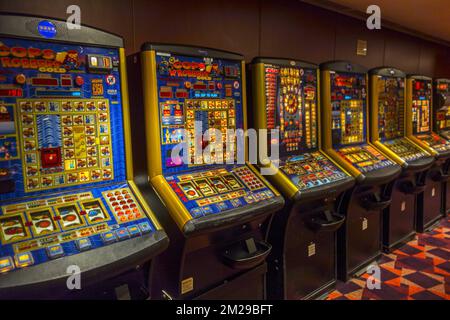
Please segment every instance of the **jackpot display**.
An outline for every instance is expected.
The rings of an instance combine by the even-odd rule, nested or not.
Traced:
[[[270,158],[275,174],[265,176],[287,199],[283,214],[274,215],[269,232],[269,241],[273,247],[269,262],[269,272],[267,278],[267,290],[269,299],[312,299],[323,294],[332,287],[329,284],[336,280],[336,232],[345,221],[340,206],[340,196],[354,185],[354,179],[319,148],[320,123],[319,118],[319,95],[318,66],[301,61],[267,58],[255,58],[250,66],[252,80],[253,120],[255,129],[267,129],[267,151],[279,147],[279,159]],[[322,248],[313,254],[307,254],[311,245]],[[274,129],[279,135],[273,135]],[[264,164],[260,162],[260,167],[264,168]]]
[[[94,273],[98,267],[122,269],[110,255],[116,253],[116,259],[125,259],[130,255],[141,255],[127,260],[131,269],[135,263],[150,260],[153,250],[167,240],[160,226],[132,181],[131,146],[127,140],[129,126],[124,57],[122,39],[85,26],[71,37],[60,33],[65,24],[58,21],[12,16],[1,16],[6,22],[0,28],[0,167],[2,186],[0,190],[0,273],[7,273],[0,276],[0,293],[20,277],[20,286],[26,286],[23,279],[45,269],[49,278],[65,277],[69,257],[72,264],[77,263]],[[105,258],[101,263],[88,260],[95,254]],[[81,44],[89,33],[94,43]],[[46,39],[47,32],[53,34],[53,40]],[[153,237],[160,234],[159,240]]]
[[[172,249],[159,261],[161,273],[171,280],[161,284],[160,289],[170,293],[174,297],[191,298],[211,294],[215,297],[226,298],[230,287],[242,282],[239,276],[243,273],[253,273],[262,274],[246,284],[252,290],[244,292],[242,298],[260,298],[264,295],[263,286],[265,259],[271,248],[264,240],[263,230],[257,227],[283,206],[284,200],[246,159],[245,144],[239,137],[246,128],[246,99],[244,62],[242,55],[211,49],[173,45],[161,45],[148,43],[143,45],[140,53],[130,59],[130,68],[142,73],[142,77],[135,77],[135,88],[141,88],[134,97],[142,97],[145,110],[145,126],[147,142],[147,158],[150,181],[168,208],[171,219],[168,224],[175,223],[178,227],[169,234],[171,239],[180,239],[172,242]],[[243,256],[249,262],[240,267]],[[177,268],[172,268],[173,261],[177,261]],[[204,236],[207,245],[201,245]],[[241,230],[237,237],[235,228]],[[219,271],[211,274],[210,269]]]

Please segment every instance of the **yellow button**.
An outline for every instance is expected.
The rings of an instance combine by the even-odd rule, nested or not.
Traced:
[[[22,253],[16,255],[16,263],[17,267],[25,267],[33,264],[34,262],[34,260],[31,254],[32,253]]]

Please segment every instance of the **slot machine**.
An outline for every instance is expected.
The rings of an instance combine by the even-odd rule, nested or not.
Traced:
[[[437,79],[434,81],[433,104],[432,106],[433,110],[433,127],[434,131],[445,139],[450,140],[450,80],[446,79]],[[450,211],[450,181],[448,181],[443,183],[443,210],[444,214],[448,214]],[[450,168],[445,166],[444,167],[444,173],[449,172]]]
[[[133,181],[132,153],[130,140],[125,56],[122,38],[84,25],[78,30],[70,30],[64,21],[28,16],[0,15],[0,168],[1,176],[0,205],[0,296],[4,299],[37,298],[75,299],[148,298],[148,277],[151,272],[151,259],[167,247],[169,239]],[[77,274],[80,278],[72,283],[69,277]]]
[[[343,198],[347,220],[338,232],[338,270],[342,279],[346,280],[352,275],[357,274],[381,256],[382,246],[381,239],[383,210],[391,204],[391,193],[394,179],[400,174],[400,167],[378,150],[369,140],[368,127],[367,82],[367,69],[361,66],[344,61],[327,62],[320,65],[321,73],[322,147],[328,155],[355,177],[357,185]]]
[[[272,247],[266,240],[266,230],[273,214],[282,209],[284,202],[282,197],[246,159],[243,141],[238,138],[239,133],[246,129],[246,115],[245,66],[242,55],[212,49],[174,45],[146,44],[142,45],[141,52],[128,58],[136,80],[133,86],[137,91],[131,96],[144,99],[134,105],[144,105],[145,112],[139,121],[145,121],[148,172],[151,183],[167,207],[170,215],[160,214],[160,219],[171,240],[170,248],[158,258],[158,277],[154,279],[154,295],[163,298],[192,299],[264,299],[265,295],[266,258]]]
[[[423,193],[427,188],[425,184],[427,173],[435,161],[434,156],[408,138],[405,123],[408,119],[406,113],[406,75],[398,69],[387,67],[383,67],[370,70],[371,106],[371,119],[370,126],[372,142],[382,151],[386,153],[392,160],[402,166],[402,174],[396,182],[392,194],[392,204],[385,213],[385,227],[383,235],[383,243],[386,251],[390,251],[415,236],[415,218],[418,213],[418,205],[423,202]]]
[[[319,94],[319,69],[317,65],[300,61],[266,58],[255,58],[251,64],[253,112],[253,128],[258,129],[267,129],[267,149],[262,153],[267,155],[272,143],[279,151],[279,157],[271,162],[275,174],[264,176],[285,196],[286,202],[284,213],[275,215],[271,224],[269,234],[269,242],[273,247],[269,259],[269,269],[267,279],[268,297],[272,299],[308,299],[322,296],[335,286],[336,278],[336,264],[337,260],[336,243],[336,232],[345,221],[345,213],[342,209],[340,200],[343,193],[354,185],[354,178],[320,149]],[[280,134],[272,136],[270,130],[278,130]]]
[[[406,87],[406,118],[407,116],[406,126],[407,136],[414,142],[435,156],[436,160],[432,168],[429,170],[424,182],[426,187],[421,198],[419,198],[418,209],[416,220],[416,227],[417,231],[422,232],[430,228],[443,216],[445,199],[444,186],[449,179],[448,170],[450,163],[450,142],[433,131],[432,125],[433,121],[432,100],[432,78],[418,75],[407,76]]]

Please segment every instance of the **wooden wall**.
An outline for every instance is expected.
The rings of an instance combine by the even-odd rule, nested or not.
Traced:
[[[113,32],[124,37],[128,53],[137,52],[144,41],[165,42],[205,46],[243,53],[248,61],[257,55],[283,57],[301,59],[317,63],[337,59],[350,60],[370,68],[382,65],[389,65],[397,67],[408,73],[417,73],[437,77],[450,77],[450,48],[394,31],[386,29],[371,31],[365,28],[365,22],[309,5],[297,0],[110,0],[24,0],[20,1],[0,0],[0,11],[34,14],[66,19],[66,7],[71,4],[80,5],[82,12],[82,23]],[[364,57],[356,56],[356,43],[357,39],[368,40],[368,55]]]

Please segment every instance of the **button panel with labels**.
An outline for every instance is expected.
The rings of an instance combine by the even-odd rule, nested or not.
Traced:
[[[274,197],[274,193],[270,189],[248,166],[230,166],[229,167],[217,168],[212,170],[198,171],[178,175],[166,176],[166,180],[194,218],[222,212]]]

